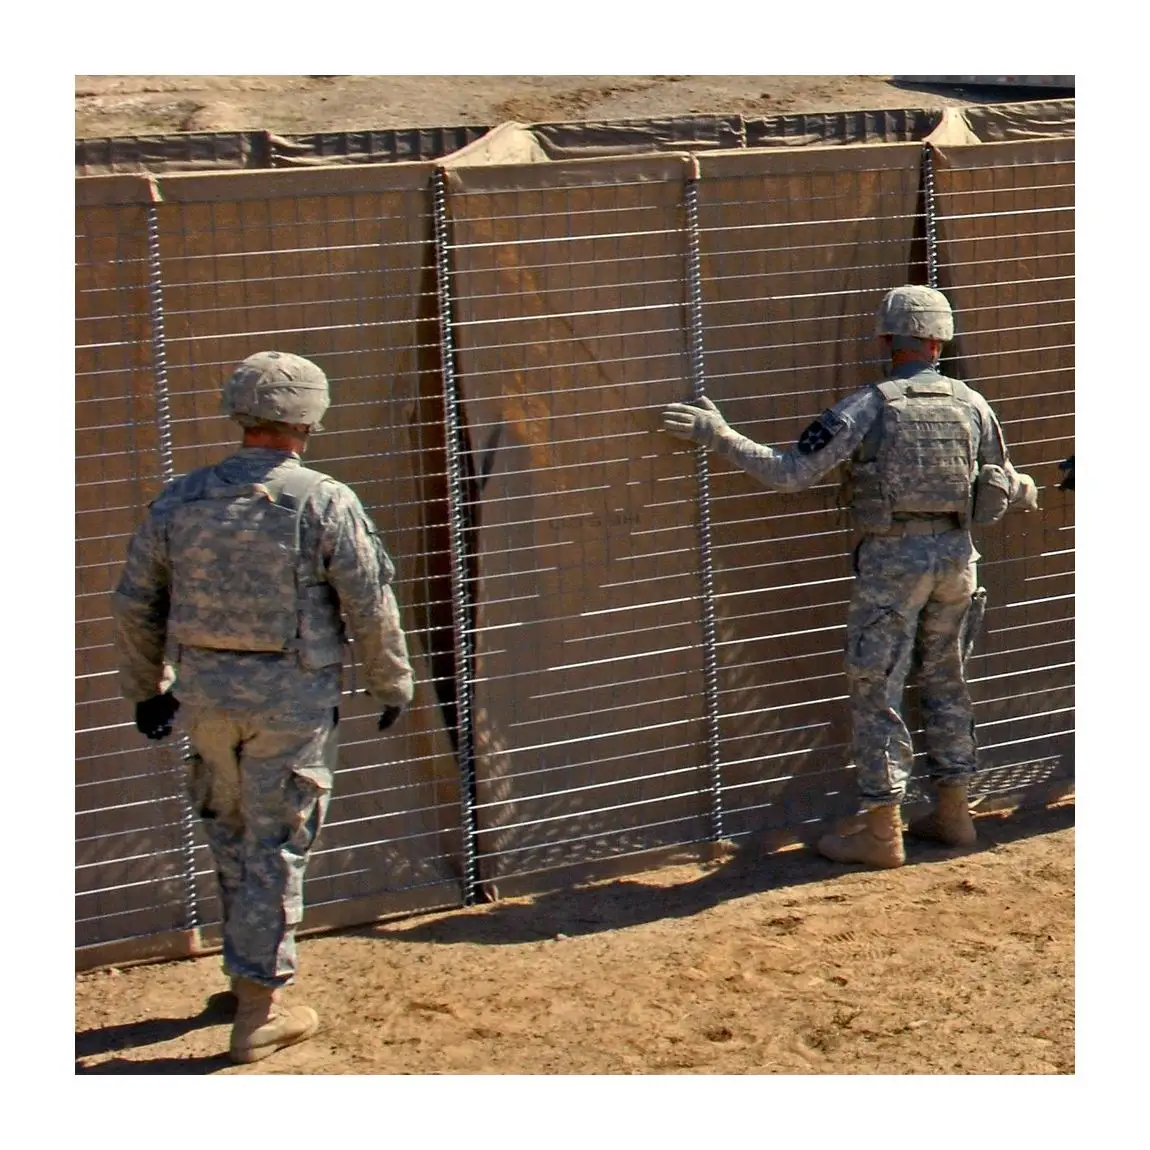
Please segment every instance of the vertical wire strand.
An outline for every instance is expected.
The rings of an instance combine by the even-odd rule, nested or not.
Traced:
[[[451,558],[452,614],[456,661],[456,702],[457,758],[460,777],[463,867],[462,892],[465,907],[475,904],[477,893],[477,830],[476,787],[471,704],[471,677],[472,655],[464,509],[463,477],[461,463],[461,424],[452,321],[452,304],[446,197],[446,172],[437,167],[433,186],[434,242],[444,402],[445,438]]]
[[[934,179],[933,150],[930,145],[924,145],[923,167],[926,235],[927,278],[928,286],[938,289],[938,249],[937,226]]]
[[[703,667],[707,765],[710,776],[710,815],[712,840],[718,841],[723,838],[723,815],[719,729],[718,683],[711,527],[711,507],[708,452],[706,448],[697,445],[695,452],[695,469],[698,494],[698,522],[703,644]],[[697,401],[705,395],[705,373],[703,345],[702,284],[698,203],[698,179],[689,176],[685,184],[685,200],[687,227],[687,291],[688,355],[692,397]]]
[[[158,210],[154,202],[147,207],[149,267],[149,292],[153,372],[155,384],[155,416],[161,479],[165,484],[175,477],[172,422],[166,356],[165,321]],[[187,735],[180,735],[178,753],[172,743],[165,751],[176,800],[180,808],[180,831],[186,923],[186,929],[193,930],[199,925],[195,878],[195,819],[185,784],[188,761],[191,755],[191,747]]]

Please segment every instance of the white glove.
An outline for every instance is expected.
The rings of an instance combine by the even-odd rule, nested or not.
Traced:
[[[730,430],[719,410],[709,398],[704,396],[694,403],[672,403],[663,411],[662,420],[664,429],[674,437],[700,444],[707,448],[713,447],[724,434]]]
[[[1038,510],[1037,488],[1032,478],[1027,474],[1019,473],[1019,493],[1015,505],[1028,512]]]

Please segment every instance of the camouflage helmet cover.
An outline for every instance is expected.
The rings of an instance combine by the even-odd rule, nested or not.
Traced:
[[[245,425],[251,421],[308,425],[312,431],[323,430],[320,421],[330,404],[329,386],[324,372],[314,363],[298,355],[276,351],[264,351],[248,356],[236,369],[223,386],[220,411]]]
[[[876,335],[906,336],[921,339],[934,339],[946,343],[954,336],[953,314],[949,303],[942,293],[930,287],[919,285],[905,285],[893,289],[883,298],[876,315]]]

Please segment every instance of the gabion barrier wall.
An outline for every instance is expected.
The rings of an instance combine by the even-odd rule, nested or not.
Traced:
[[[182,794],[181,747],[142,741],[116,688],[108,603],[131,532],[164,479],[224,455],[237,436],[217,413],[218,389],[230,366],[254,350],[276,346],[315,358],[333,379],[334,407],[308,458],[360,492],[398,562],[398,590],[418,678],[416,702],[396,733],[380,737],[349,670],[335,798],[307,882],[309,928],[352,923],[651,865],[672,849],[701,850],[716,840],[795,840],[854,807],[841,662],[852,543],[831,476],[806,493],[769,492],[721,461],[684,448],[658,430],[664,403],[705,392],[745,434],[785,445],[825,406],[881,374],[870,318],[883,290],[908,279],[940,285],[955,303],[958,334],[946,368],[983,392],[1002,416],[1014,461],[1039,482],[1042,508],[978,536],[991,607],[971,672],[980,728],[979,794],[1032,796],[1073,774],[1073,496],[1055,490],[1058,460],[1073,452],[1073,137],[925,146],[920,140],[841,146],[738,148],[499,164],[473,158],[279,170],[93,176],[77,179],[77,963],[196,952],[212,944],[218,916],[208,854]]]

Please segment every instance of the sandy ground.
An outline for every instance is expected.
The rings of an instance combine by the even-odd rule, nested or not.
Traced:
[[[271,77],[249,76],[80,76],[76,78],[76,135],[83,137],[187,131],[262,129],[287,133],[350,129],[492,125],[505,121],[534,122],[630,119],[669,115],[739,113],[751,117],[786,113],[865,109],[931,108],[957,104],[995,102],[1051,93],[987,87],[960,89],[908,84],[880,76],[342,76]]]
[[[291,993],[318,1008],[323,1030],[315,1039],[252,1066],[233,1067],[226,1058],[227,1017],[217,996],[224,986],[217,958],[90,972],[76,978],[76,1070],[87,1073],[358,1074],[1068,1074],[1074,1071],[1074,806],[1072,800],[1046,810],[980,817],[981,846],[967,853],[912,844],[910,866],[888,873],[837,867],[801,850],[763,858],[740,852],[723,864],[682,866],[562,893],[413,918],[303,941],[301,979]],[[301,131],[739,112],[749,115],[841,109],[923,107],[1018,98],[1017,91],[908,89],[884,77],[136,77],[77,77],[76,133],[85,136],[244,128]]]
[[[838,867],[803,850],[756,858],[741,852],[725,863],[681,866],[560,893],[411,918],[301,941],[301,977],[289,993],[319,1010],[323,1029],[314,1039],[250,1067],[229,1064],[227,1015],[212,998],[226,987],[216,957],[78,975],[76,986],[76,1067],[78,1072],[177,1074],[1066,1074],[1074,1072],[1074,804],[1066,802],[1046,809],[978,818],[982,845],[967,852],[912,843],[907,867],[885,873]]]

